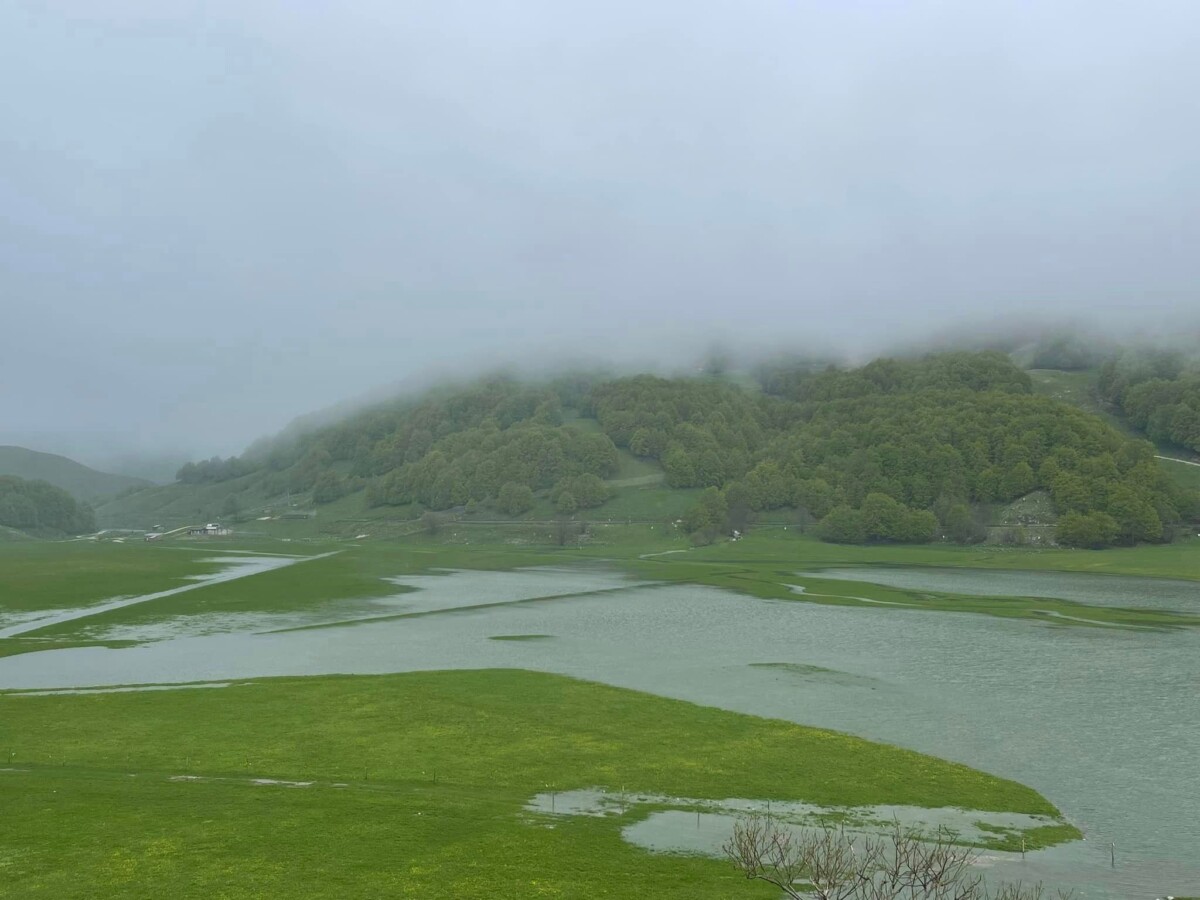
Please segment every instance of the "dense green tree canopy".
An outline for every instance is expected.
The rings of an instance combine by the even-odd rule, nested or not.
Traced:
[[[80,534],[96,531],[93,510],[86,504],[75,500],[70,494],[44,481],[23,479],[12,476],[0,476],[0,525],[24,531],[69,534]]]
[[[1112,540],[1126,543],[1162,539],[1165,525],[1175,524],[1189,501],[1157,471],[1151,446],[1128,439],[1094,416],[1032,393],[1030,377],[998,352],[938,354],[917,360],[878,360],[854,371],[802,366],[792,375],[775,368],[758,396],[721,382],[636,377],[603,385],[593,394],[598,421],[617,445],[662,462],[669,485],[684,487],[737,487],[739,497],[756,510],[801,506],[818,519],[834,516],[821,531],[828,539],[843,541],[928,541],[940,526],[965,540],[979,538],[965,511],[970,505],[1006,503],[1039,489],[1047,491],[1061,514],[1103,512],[1119,523]]]
[[[1200,364],[1188,363],[1180,354],[1130,350],[1110,358],[1101,368],[1098,386],[1102,397],[1119,408],[1131,424],[1155,441],[1173,445],[1200,453]]]
[[[526,485],[510,481],[503,484],[498,492],[497,507],[500,511],[510,516],[517,516],[531,509],[535,502],[532,490]]]

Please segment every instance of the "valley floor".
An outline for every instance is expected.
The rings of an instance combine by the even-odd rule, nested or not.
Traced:
[[[27,543],[0,546],[0,626],[22,632],[1,642],[0,722],[0,897],[102,896],[770,897],[712,856],[646,852],[628,839],[654,815],[671,810],[707,817],[706,801],[803,801],[825,807],[959,807],[994,816],[992,846],[1010,849],[1069,841],[1079,834],[1042,795],[1017,783],[930,756],[769,717],[814,721],[954,756],[1020,777],[1027,767],[1058,801],[1095,786],[1041,761],[1070,754],[1068,711],[1089,702],[1121,653],[1155,652],[1160,666],[1187,650],[1200,615],[1200,542],[1099,552],[942,547],[848,547],[824,544],[782,528],[763,528],[740,540],[697,549],[663,527],[596,524],[587,539],[562,548],[540,527],[454,526],[397,540],[340,540],[295,534],[210,541]],[[982,740],[939,742],[924,722],[954,728],[964,679],[1002,684],[997,726],[1024,762]],[[1048,730],[1019,737],[1012,727],[1033,715],[1010,690],[1031,677],[1030,663],[1055,645],[1070,658],[1043,670],[1063,679],[1037,688]],[[1161,728],[1164,754],[1195,737],[1185,721],[1162,723],[1159,706],[1172,703],[1147,674],[1127,728]],[[623,799],[603,815],[547,815],[544,797],[594,789]],[[1136,884],[1190,888],[1191,870],[1165,868],[1140,847]],[[651,653],[647,628],[684,645],[661,673],[621,674]],[[220,683],[144,691],[50,692],[41,688],[195,679]],[[550,672],[563,672],[761,713],[766,719]],[[921,668],[892,683],[903,659],[877,642],[911,643]],[[1108,871],[1073,851],[1055,863],[1104,879]],[[445,667],[447,661],[477,670],[341,676],[329,673]],[[1170,785],[1131,782],[1107,792],[1153,797]],[[998,823],[1011,812],[1051,817],[1022,829]],[[1061,573],[1048,590],[1029,570]],[[503,659],[544,672],[489,668]],[[943,673],[918,641],[944,655]],[[122,659],[155,663],[123,670]],[[843,671],[838,647],[853,648]],[[627,661],[608,658],[624,642]]]

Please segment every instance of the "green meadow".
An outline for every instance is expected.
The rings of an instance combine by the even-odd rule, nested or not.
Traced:
[[[627,794],[649,793],[696,799],[737,797],[803,801],[832,806],[886,803],[1058,815],[1048,802],[1029,788],[952,763],[845,735],[713,709],[556,676],[507,669],[367,677],[277,679],[213,689],[41,696],[0,695],[0,804],[0,895],[23,898],[396,897],[607,897],[716,898],[773,896],[719,860],[644,852],[622,841],[620,829],[649,811],[633,805],[624,815],[552,817],[524,810],[535,793],[597,787]],[[1076,838],[1074,828],[1064,825],[1027,834],[1031,844]]]

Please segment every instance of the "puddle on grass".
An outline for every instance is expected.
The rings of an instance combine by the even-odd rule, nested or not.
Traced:
[[[1060,887],[1074,889],[1076,898],[1150,896],[1145,884],[1184,884],[1186,876],[1183,867],[1135,864],[1135,870],[1105,872],[1088,861],[1083,841],[1040,850],[1005,851],[973,846],[973,863],[995,889],[1004,883],[1044,884],[1048,890]],[[724,858],[723,845],[730,839],[735,824],[746,812],[719,812],[671,809],[651,811],[647,816],[620,829],[624,841],[651,852]],[[980,823],[1002,827],[1005,821],[1017,826],[1021,819],[1034,818],[969,811],[896,808],[900,825],[915,827],[932,836],[941,822],[965,842],[987,841],[987,831],[978,827]],[[845,824],[846,830],[853,834],[886,835],[892,825],[884,821],[874,825]],[[772,819],[782,819],[789,828],[819,827],[820,821],[795,822],[777,812],[772,803]],[[762,815],[764,804],[759,803],[754,811]],[[871,809],[886,814],[888,806]],[[970,816],[982,817],[972,823]],[[955,828],[958,823],[968,827]]]
[[[294,781],[266,778],[239,778],[212,776],[182,775],[169,776],[168,781],[179,783],[207,783],[240,784],[252,786],[272,786],[298,788],[312,787],[317,782],[309,781]]]
[[[66,609],[39,609],[23,611],[0,610],[0,637],[11,636],[7,632],[27,623],[61,615],[72,610]]]
[[[1069,572],[995,570],[991,569],[860,566],[816,570],[795,573],[802,577],[871,583],[899,589],[985,597],[1027,597],[1059,599],[1095,606],[1169,610],[1190,613],[1200,611],[1200,581]]]
[[[221,613],[200,613],[174,616],[157,621],[108,625],[101,627],[80,628],[79,635],[91,640],[152,642],[233,633],[255,633],[309,625],[324,621],[320,614],[308,613],[284,613],[225,612]],[[344,613],[344,611],[332,620],[337,621]]]
[[[534,795],[525,808],[529,811],[555,815],[605,817],[639,811],[638,807],[654,807],[648,815],[624,829],[626,840],[651,850],[720,853],[720,848],[738,818],[751,815],[770,816],[773,821],[796,827],[818,827],[826,823],[843,827],[850,831],[877,834],[889,832],[894,823],[934,835],[939,829],[951,832],[963,843],[981,845],[995,840],[997,835],[1063,824],[1061,820],[1046,816],[956,809],[887,805],[860,807],[824,807],[801,802],[740,799],[709,800],[642,793],[614,793],[597,788]],[[717,843],[698,847],[693,837],[697,821],[709,820],[710,832],[722,834]],[[711,827],[723,822],[724,828]]]
[[[174,684],[97,687],[65,689],[28,690],[24,691],[0,691],[0,696],[42,696],[65,695],[84,695],[114,693],[132,693],[219,688],[231,687],[235,682],[208,682],[197,684]]]
[[[1120,865],[1107,870],[1092,859],[1094,850],[1108,851],[1108,847],[1088,847],[1086,840],[1027,852],[996,850],[985,845],[1007,835],[1020,839],[1020,832],[1061,824],[1061,820],[1044,816],[960,809],[883,805],[865,807],[823,807],[798,802],[737,799],[708,800],[641,793],[624,794],[595,789],[536,794],[526,805],[525,810],[549,816],[630,817],[620,830],[624,841],[651,852],[724,858],[723,848],[738,820],[750,815],[765,816],[787,828],[804,829],[830,825],[854,834],[885,835],[897,824],[933,837],[941,830],[951,833],[956,841],[973,845],[974,861],[994,887],[1004,882],[1044,883],[1048,888],[1062,886],[1074,889],[1078,898],[1156,896],[1150,885],[1166,886],[1193,884],[1194,870],[1188,862],[1127,860],[1118,855]]]
[[[826,824],[857,834],[886,835],[893,826],[893,820],[887,818],[888,809],[894,809],[896,820],[904,828],[913,828],[930,837],[934,837],[940,827],[954,835],[954,839],[981,849],[998,835],[978,826],[984,824],[1008,832],[1021,832],[1038,826],[1060,824],[1054,820],[1036,821],[1038,817],[991,813],[899,807],[877,807],[858,810],[822,810],[812,807],[806,813],[798,809],[803,804],[772,804],[770,816],[773,821],[790,828],[816,828]],[[742,817],[753,814],[766,815],[765,804],[747,804],[741,811],[681,810],[657,810],[621,829],[623,838],[630,843],[647,850],[670,853],[697,853],[718,857],[723,855],[722,847],[732,834],[735,823]],[[1004,851],[987,850],[987,855],[994,856]]]

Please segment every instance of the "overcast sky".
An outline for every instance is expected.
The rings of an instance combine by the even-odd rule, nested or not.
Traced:
[[[317,3],[10,0],[0,5],[0,442],[40,442],[45,449],[131,447],[229,454],[303,413],[428,370],[461,371],[489,362],[583,355],[649,359],[717,339],[801,346],[825,341],[860,349],[1006,311],[1075,315],[1128,327],[1174,321],[1200,307],[1200,90],[1200,2],[1073,0],[937,2],[553,0]]]

